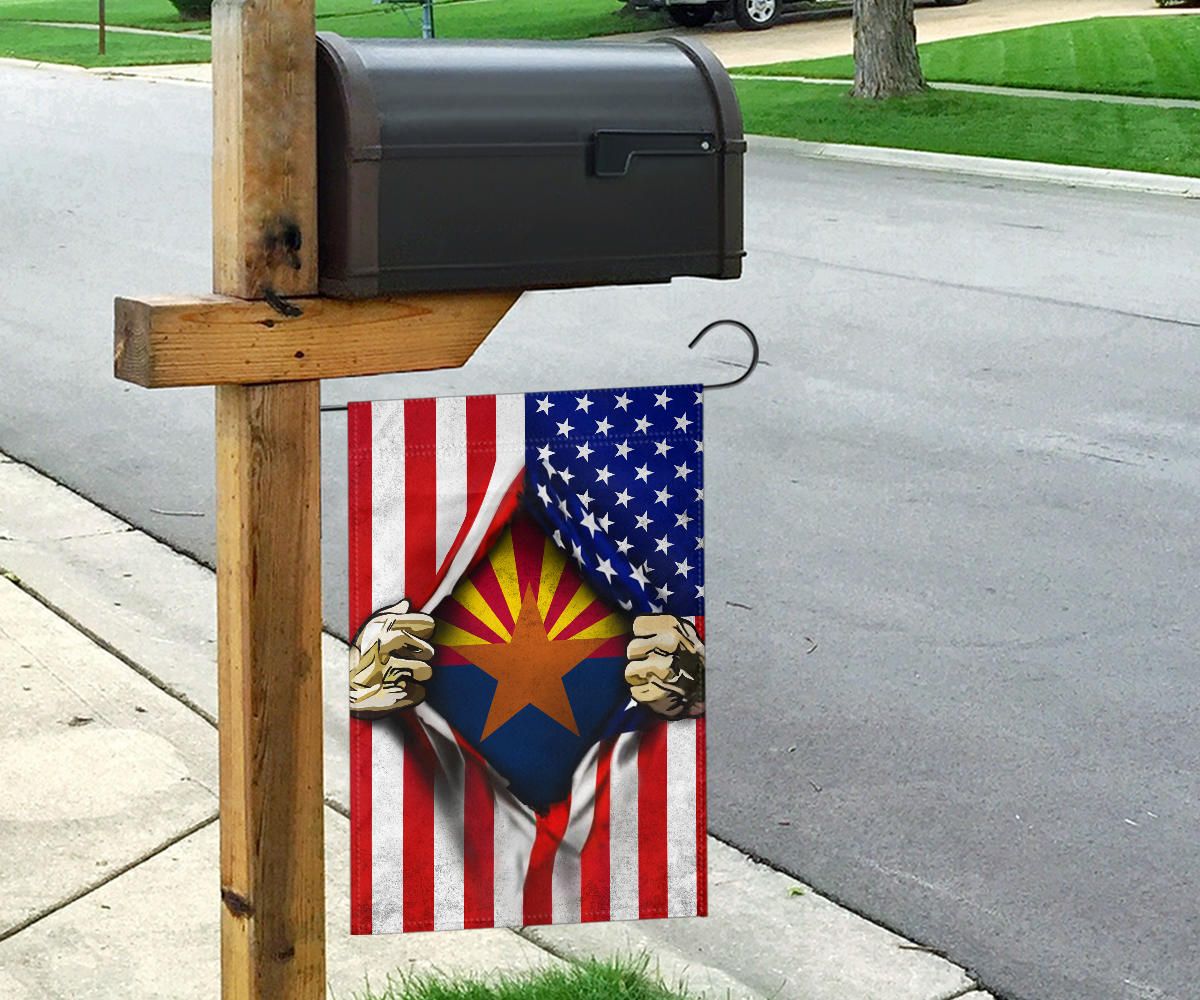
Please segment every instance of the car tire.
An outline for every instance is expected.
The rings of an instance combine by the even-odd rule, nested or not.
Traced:
[[[716,14],[717,4],[711,3],[703,4],[677,4],[667,7],[669,17],[678,25],[685,27],[700,27],[709,23]]]
[[[733,0],[733,9],[735,20],[742,29],[749,30],[764,30],[777,23],[782,11],[782,0]]]

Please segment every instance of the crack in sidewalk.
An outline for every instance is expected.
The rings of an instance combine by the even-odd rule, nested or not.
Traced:
[[[211,814],[133,860],[116,868],[105,876],[9,928],[0,931],[0,942],[6,941],[36,924],[80,900],[139,866],[173,847],[217,821],[219,813],[214,810]]]
[[[51,612],[161,691],[191,710],[214,728],[218,728],[216,717],[186,695],[166,682],[58,605],[12,571],[0,564],[0,578],[6,579]]]
[[[933,1000],[960,1000],[960,998],[969,997],[971,994],[984,991],[984,987],[978,984],[974,984],[960,991],[942,996],[930,998]]]
[[[43,541],[60,542],[89,539],[130,533],[139,530],[131,525],[126,525],[125,527],[106,529],[102,529],[92,532],[56,536],[45,539],[22,537],[0,534],[0,542],[6,542],[24,545],[33,545]]]

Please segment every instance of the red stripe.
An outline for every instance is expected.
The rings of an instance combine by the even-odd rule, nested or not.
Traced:
[[[405,595],[416,609],[423,609],[436,587],[436,518],[437,514],[436,401],[431,399],[405,401]]]
[[[499,536],[515,514],[524,484],[525,473],[523,468],[507,488],[488,529],[475,552],[469,565],[473,567],[490,552]]]
[[[372,611],[372,498],[371,407],[369,403],[351,403],[348,408],[349,632],[354,636]],[[367,721],[351,718],[350,724],[351,934],[368,934],[372,933],[372,843],[371,726]]]
[[[546,924],[553,921],[553,868],[558,847],[564,837],[570,814],[570,797],[551,806],[546,814],[537,816],[535,838],[531,850],[528,868],[524,885],[524,910],[523,921],[525,925]]]
[[[707,858],[706,783],[705,718],[701,717],[696,720],[696,815],[697,891],[696,895],[698,916],[707,916],[707,897],[708,879]]]
[[[404,593],[415,608],[424,608],[436,587],[436,518],[437,514],[436,401],[432,399],[408,400],[404,403],[405,449],[405,574]],[[406,718],[403,790],[403,928],[405,932],[434,929],[434,797],[437,762],[431,745],[418,719]]]
[[[437,768],[436,756],[421,723],[416,718],[405,718],[405,741],[403,789],[403,932],[434,930],[434,790]]]
[[[638,831],[639,853],[638,866],[640,918],[665,918],[668,914],[667,848],[667,758],[666,723],[657,722],[641,736],[638,754]]]
[[[494,866],[495,808],[493,790],[486,770],[465,742],[455,735],[463,755],[465,772],[464,810],[464,928],[494,927]]]
[[[581,922],[608,921],[610,917],[610,786],[611,762],[614,744],[610,742],[603,746],[597,760],[595,793],[592,826],[580,856],[581,884]]]
[[[702,716],[696,720],[696,803],[697,887],[697,916],[707,916],[707,896],[708,880],[707,857],[707,818],[706,769],[706,719]],[[699,615],[696,619],[696,628],[702,641],[705,637],[705,618]]]
[[[465,411],[465,426],[466,440],[460,443],[466,448],[466,483],[467,503],[464,519],[438,571],[439,578],[445,575],[479,516],[496,463],[496,396],[475,396],[466,398]]]

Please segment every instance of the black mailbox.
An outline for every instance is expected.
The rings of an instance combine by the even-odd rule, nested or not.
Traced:
[[[675,39],[636,44],[349,39],[323,32],[318,35],[318,152],[321,291],[329,296],[358,298],[403,291],[507,287],[520,288],[658,282],[682,275],[735,279],[741,273],[743,140],[740,111],[727,73],[706,47]]]

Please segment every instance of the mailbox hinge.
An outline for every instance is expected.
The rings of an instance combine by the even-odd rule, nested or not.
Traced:
[[[715,134],[710,132],[686,132],[615,130],[597,130],[593,137],[593,173],[599,177],[618,177],[626,175],[633,157],[648,155],[712,155],[718,152],[718,144]]]

